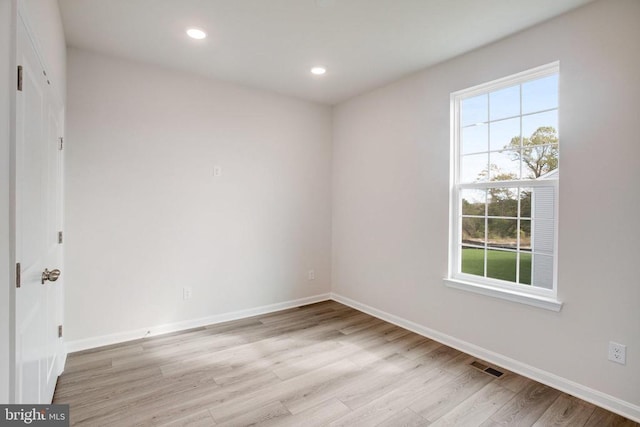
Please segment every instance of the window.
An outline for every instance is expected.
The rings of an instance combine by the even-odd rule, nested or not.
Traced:
[[[558,187],[559,175],[558,90],[559,65],[555,63],[509,77],[461,91],[452,94],[452,171],[450,254],[448,285],[556,310],[562,306],[556,299]]]

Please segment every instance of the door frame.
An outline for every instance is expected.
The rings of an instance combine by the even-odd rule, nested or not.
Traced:
[[[16,96],[14,83],[17,79],[16,46],[17,0],[0,0],[0,64],[0,143],[0,218],[0,329],[0,342],[2,343],[0,357],[0,403],[13,403],[15,394],[15,286],[15,244],[15,160],[15,104]]]

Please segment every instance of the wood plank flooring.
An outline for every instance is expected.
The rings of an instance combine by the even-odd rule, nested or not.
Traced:
[[[503,375],[497,378],[470,365],[473,357],[335,302],[329,301],[284,311],[147,339],[71,354],[64,373],[58,380],[53,402],[70,404],[72,426],[244,426],[257,425],[280,426],[576,426],[598,427],[639,425],[626,419],[544,385],[496,367]]]

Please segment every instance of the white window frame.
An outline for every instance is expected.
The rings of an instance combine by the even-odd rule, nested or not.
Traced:
[[[558,179],[543,182],[533,179],[524,179],[509,181],[491,181],[479,183],[459,184],[460,168],[460,105],[462,100],[559,73],[559,62],[554,62],[507,77],[452,93],[451,98],[451,129],[450,208],[449,253],[448,277],[444,279],[446,286],[555,311],[560,311],[563,303],[557,300],[558,220]],[[532,188],[542,186],[553,186],[555,195],[553,270],[553,289],[547,289],[478,276],[461,272],[460,253],[461,220],[460,191],[464,189],[477,189],[512,187]]]

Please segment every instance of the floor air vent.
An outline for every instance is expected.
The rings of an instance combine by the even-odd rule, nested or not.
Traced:
[[[503,375],[503,372],[497,370],[493,368],[487,366],[477,361],[473,361],[470,365],[477,369],[489,374],[495,377],[499,377]]]

